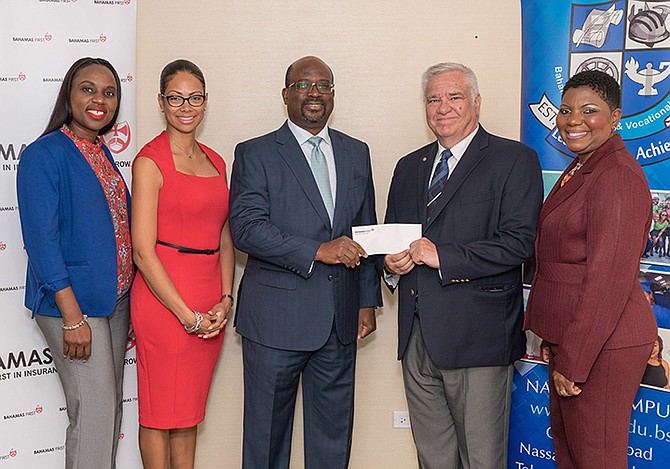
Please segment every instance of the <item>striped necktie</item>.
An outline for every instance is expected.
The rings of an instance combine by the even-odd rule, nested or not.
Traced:
[[[449,175],[448,159],[453,155],[449,149],[445,149],[441,154],[441,156],[436,168],[428,189],[427,216],[427,221],[430,222],[435,214],[436,201],[442,193]]]
[[[311,168],[325,206],[331,222],[333,221],[334,206],[327,163],[323,152],[320,148],[320,144],[323,139],[317,136],[315,136],[308,139],[308,143],[312,145],[311,158]]]

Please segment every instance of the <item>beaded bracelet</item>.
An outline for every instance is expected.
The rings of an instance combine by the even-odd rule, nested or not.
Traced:
[[[235,301],[233,296],[230,294],[227,293],[222,295],[221,300],[222,302],[225,298],[229,298],[231,301],[231,307],[233,306]]]
[[[202,314],[196,310],[192,310],[195,316],[196,322],[193,326],[188,326],[184,325],[185,330],[188,334],[192,334],[198,331],[200,328],[203,318]]]
[[[65,324],[62,325],[62,329],[68,331],[74,330],[82,326],[86,321],[87,323],[87,319],[88,315],[84,314],[82,319],[76,324],[70,326],[66,326]]]

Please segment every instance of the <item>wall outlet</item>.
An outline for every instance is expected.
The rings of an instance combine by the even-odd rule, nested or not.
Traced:
[[[410,422],[409,413],[406,411],[393,411],[393,428],[410,428]]]

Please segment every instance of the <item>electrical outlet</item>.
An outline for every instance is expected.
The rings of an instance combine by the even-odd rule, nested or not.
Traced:
[[[410,428],[410,422],[409,413],[406,411],[393,411],[393,428]]]

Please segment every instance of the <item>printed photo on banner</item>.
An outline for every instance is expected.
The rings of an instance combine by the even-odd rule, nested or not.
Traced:
[[[653,346],[642,380],[641,384],[648,387],[660,389],[670,393],[670,365],[668,361],[670,342],[670,330],[666,329],[659,329],[658,337]]]
[[[666,330],[670,335],[670,273],[656,272],[652,270],[649,270],[640,272],[639,279],[646,297],[651,305],[659,329]]]
[[[646,248],[642,256],[641,262],[645,264],[660,265],[670,265],[670,191],[655,190],[651,190],[652,204],[653,212],[649,235]]]

